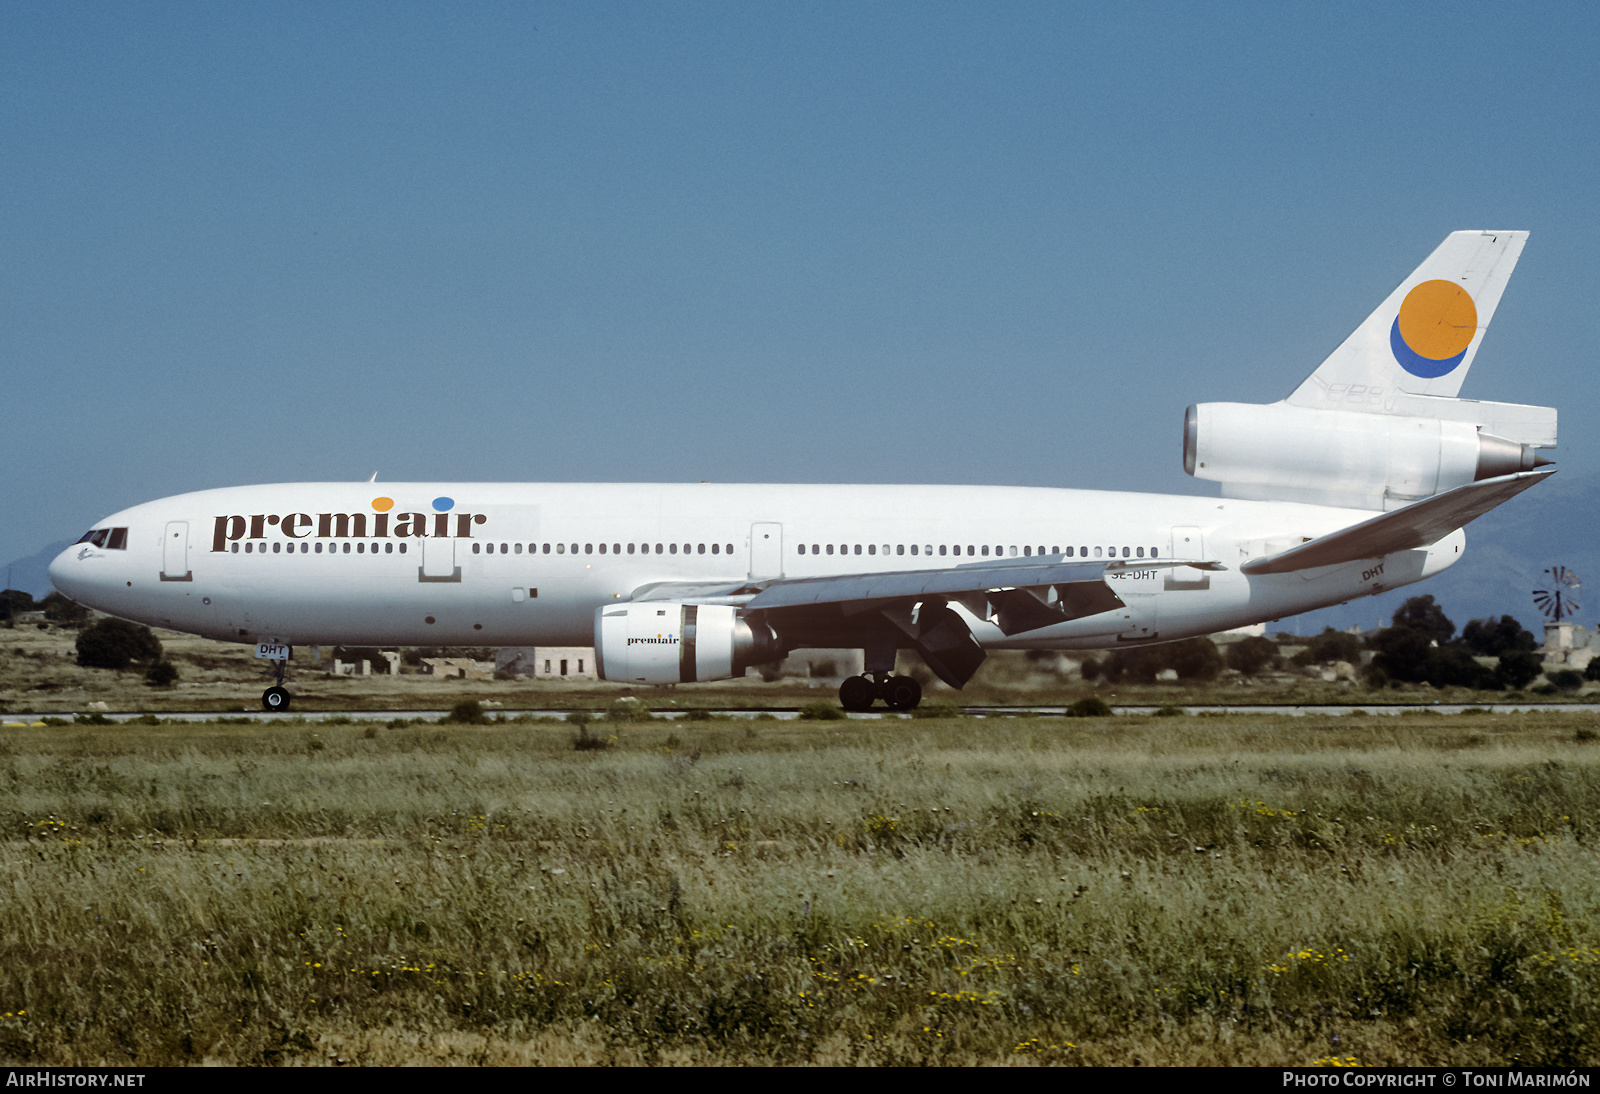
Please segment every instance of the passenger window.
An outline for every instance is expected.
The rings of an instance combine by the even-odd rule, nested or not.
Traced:
[[[239,553],[240,547],[239,543],[235,542],[231,546],[232,553]]]
[[[635,553],[635,544],[630,542],[627,546],[627,553],[631,555]]]
[[[407,545],[404,541],[399,544],[399,553],[404,554],[407,552]]]
[[[669,553],[676,555],[678,546],[675,542],[669,545]]]
[[[862,545],[856,544],[854,547],[854,555],[862,555]]]
[[[1122,557],[1126,558],[1130,557],[1130,548],[1125,546],[1122,549]]]
[[[1023,551],[1024,557],[1031,557],[1032,553],[1032,549],[1031,546],[1024,546]]]
[[[715,543],[711,544],[711,554],[716,555],[720,553],[720,545]]]
[[[1098,546],[1094,548],[1094,557],[1098,558],[1102,557],[1102,548]]]
[[[472,549],[473,554],[480,554],[480,544],[474,542]]]
[[[513,553],[519,555],[523,552],[523,547],[521,543],[518,543],[514,545]]]
[[[834,554],[834,545],[830,543],[826,547],[826,553],[830,556]]]
[[[706,554],[706,545],[703,543],[697,545],[697,549],[696,553],[702,555]]]
[[[1145,549],[1142,547],[1138,547],[1136,553],[1138,558],[1143,558],[1145,554]]]
[[[384,553],[388,554],[393,552],[393,543],[386,543],[384,546]],[[306,545],[302,543],[301,548],[301,553],[305,553]]]
[[[612,546],[612,554],[621,554],[621,545],[614,543]]]
[[[571,554],[572,552],[575,556],[578,552],[579,545],[577,543],[571,543],[570,546]]]
[[[899,556],[904,556],[905,552],[905,545],[901,544],[896,546],[896,554]],[[887,544],[885,552],[887,554]]]
[[[587,555],[593,554],[593,544],[584,544],[584,553]],[[573,546],[576,548],[576,545]]]
[[[599,546],[599,553],[603,555],[607,553],[607,545],[602,542]]]
[[[565,543],[556,543],[556,552],[559,554],[565,554]]]

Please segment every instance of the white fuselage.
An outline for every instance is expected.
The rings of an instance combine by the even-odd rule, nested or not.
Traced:
[[[1459,530],[1429,547],[1371,560],[1282,575],[1247,577],[1238,565],[1371,517],[1371,512],[1292,503],[1023,487],[664,484],[371,484],[313,483],[252,486],[198,492],[142,504],[108,517],[96,528],[127,528],[121,548],[82,542],[61,553],[49,569],[56,587],[76,601],[123,618],[229,641],[333,645],[591,645],[596,609],[658,582],[733,582],[951,567],[1036,554],[1220,562],[1226,569],[1210,572],[1179,566],[1106,575],[1126,607],[1011,636],[953,604],[987,648],[1098,648],[1128,641],[1170,640],[1288,616],[1421,580],[1456,562],[1465,542]],[[828,645],[852,645],[847,625]]]

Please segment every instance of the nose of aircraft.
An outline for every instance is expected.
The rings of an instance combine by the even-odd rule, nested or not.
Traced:
[[[63,550],[48,566],[48,574],[53,586],[64,595],[75,602],[89,606],[96,606],[94,575],[86,565],[97,551],[91,544],[77,543]]]

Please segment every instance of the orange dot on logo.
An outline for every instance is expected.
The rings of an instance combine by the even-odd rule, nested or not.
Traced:
[[[394,502],[391,498],[385,497],[380,497],[372,500],[371,505],[374,510],[381,513],[390,511],[394,507]]]
[[[1399,310],[1398,321],[1399,332],[1406,345],[1420,356],[1437,361],[1453,358],[1467,349],[1476,333],[1477,318],[1476,307],[1470,295],[1458,285],[1446,280],[1430,280],[1417,285],[1406,296]]]

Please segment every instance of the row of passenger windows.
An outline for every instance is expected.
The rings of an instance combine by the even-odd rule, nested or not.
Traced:
[[[1066,547],[1052,546],[1047,553],[1045,546],[1024,545],[1020,549],[1022,557],[1048,554],[1088,558],[1108,557],[1148,557],[1145,547]],[[627,554],[680,554],[680,545],[676,543],[666,544],[639,544],[600,544],[581,544],[582,554]],[[876,544],[856,545],[811,544],[809,553],[813,555],[878,555],[881,547]],[[1017,557],[1019,553],[1019,546],[965,545],[964,554],[969,557]],[[581,546],[576,543],[537,544],[530,543],[525,546],[528,554],[578,554]],[[959,545],[938,545],[937,556],[963,556],[963,547]],[[324,543],[300,541],[298,553],[324,553]],[[524,554],[524,544],[499,543],[498,554]],[[708,554],[707,544],[681,544],[681,554]],[[932,545],[914,545],[909,545],[909,554],[934,556],[936,548]],[[407,553],[407,543],[384,542],[383,549],[385,554]],[[883,544],[881,553],[903,556],[908,553],[908,546]],[[708,552],[713,555],[733,554],[733,544],[711,544]],[[473,542],[473,554],[496,554],[496,545]],[[367,553],[367,544],[363,541],[354,541],[354,553]],[[126,529],[114,529],[123,533],[122,542],[104,544],[109,547],[120,548],[125,542]],[[271,546],[272,553],[282,553],[285,544],[274,541]],[[254,553],[255,543],[246,540],[243,546],[244,553]],[[352,542],[347,540],[342,543],[342,553],[352,553]],[[338,553],[341,544],[331,543],[327,545],[327,553]],[[1158,550],[1153,546],[1147,550],[1149,558],[1158,558]],[[807,555],[808,545],[800,544],[797,551],[801,555]],[[370,545],[370,553],[378,554],[379,544],[375,542]],[[230,547],[233,553],[240,553],[240,543],[236,542]],[[295,543],[288,543],[287,553],[295,553]],[[267,553],[267,543],[261,542],[259,553]]]
[[[302,540],[299,544],[299,553],[324,553],[324,546],[322,542],[311,543]],[[243,547],[244,553],[266,553],[268,549],[267,543],[263,542],[257,544],[247,541]],[[400,542],[397,549],[395,542],[385,542],[383,553],[390,554],[397,552],[403,554],[407,553],[407,543]],[[285,545],[281,541],[272,543],[271,547],[272,553],[296,553],[294,542],[288,543],[286,552],[281,550]],[[354,545],[355,553],[367,553],[367,544],[363,541],[356,541]],[[342,542],[342,553],[347,554],[352,552],[352,542],[347,540]],[[328,543],[327,553],[339,553],[340,543]],[[370,553],[379,554],[379,544],[375,542],[370,545]],[[234,542],[231,546],[232,553],[240,553],[240,543]],[[259,552],[253,552],[254,546],[259,546]]]
[[[1114,558],[1147,557],[1146,548],[1125,546],[1095,547],[1052,546],[1047,553],[1045,546],[1023,545],[1020,550],[1022,557],[1047,554],[1089,558],[1092,552],[1094,558],[1109,557]],[[1015,557],[1019,555],[1018,546],[988,545],[965,545],[964,554],[969,557]],[[937,556],[963,556],[963,547],[959,545],[937,545]],[[810,544],[809,551],[812,555],[835,555],[835,544]],[[841,544],[836,547],[838,555],[863,554],[863,544]],[[894,545],[884,544],[880,547],[882,555],[890,555],[892,546],[894,555],[905,556],[908,552],[907,544]],[[935,546],[912,544],[908,554],[934,556]],[[879,545],[869,543],[865,548],[866,555],[879,554]],[[1149,558],[1158,558],[1158,550],[1153,546],[1147,550]],[[800,543],[797,550],[800,555],[808,554],[808,546]]]
[[[653,547],[648,543],[608,544],[581,544],[583,554],[643,554],[680,554],[680,545],[656,543]],[[541,544],[529,543],[526,547],[527,554],[577,554],[581,551],[579,543],[545,543]],[[501,554],[524,554],[524,544],[499,543],[497,551]],[[708,554],[707,544],[681,544],[681,554]],[[734,554],[734,545],[709,544],[709,553],[713,555]],[[496,545],[473,542],[473,553],[496,553]]]

